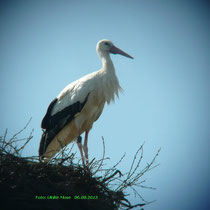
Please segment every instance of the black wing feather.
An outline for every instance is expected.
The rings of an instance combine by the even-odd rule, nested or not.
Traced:
[[[51,116],[51,112],[54,106],[58,100],[56,97],[50,104],[44,117],[41,124],[41,128],[46,129],[48,129],[50,121]]]
[[[39,156],[42,156],[45,152],[48,146],[54,137],[60,132],[62,128],[74,119],[74,116],[82,110],[87,101],[89,94],[88,94],[84,102],[82,103],[78,101],[75,103],[67,107],[53,115],[51,115],[51,112],[57,101],[57,98],[52,101],[47,110],[47,112],[42,121],[41,126],[44,129],[40,143],[39,152]]]

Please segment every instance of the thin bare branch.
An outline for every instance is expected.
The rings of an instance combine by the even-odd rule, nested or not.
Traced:
[[[105,156],[105,147],[104,138],[102,135],[103,149],[103,153],[101,161],[99,163],[98,167],[93,174],[94,175],[100,170],[103,164],[103,163]]]

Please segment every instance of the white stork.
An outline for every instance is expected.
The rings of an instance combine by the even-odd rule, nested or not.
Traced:
[[[87,145],[88,139],[88,134],[93,125],[94,122],[98,119],[102,112],[106,101],[108,104],[115,99],[115,94],[118,98],[118,92],[122,90],[115,72],[114,66],[110,57],[110,53],[122,55],[133,59],[133,57],[124,52],[115,46],[114,46],[112,42],[108,40],[102,40],[98,42],[96,49],[98,54],[102,61],[103,65],[101,69],[85,76],[73,82],[64,88],[56,98],[51,102],[43,119],[41,125],[43,132],[42,137],[40,142],[39,153],[40,158],[46,162],[47,162],[63,147],[77,139],[77,143],[81,156],[83,164],[88,164],[88,149]],[[84,144],[82,145],[80,135],[85,132]],[[85,155],[85,161],[84,159],[83,151]]]

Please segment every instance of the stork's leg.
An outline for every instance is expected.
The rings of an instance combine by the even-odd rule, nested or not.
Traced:
[[[86,164],[87,166],[88,164],[88,148],[87,144],[88,140],[88,135],[89,131],[86,131],[85,134],[85,136],[83,148],[85,154]]]
[[[82,143],[82,137],[80,136],[78,136],[77,140],[77,144],[80,152],[83,165],[84,167],[85,165],[84,156],[83,153],[83,149],[81,141]]]

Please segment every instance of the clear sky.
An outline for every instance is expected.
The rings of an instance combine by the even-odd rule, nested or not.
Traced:
[[[118,1],[44,0],[12,0],[0,2],[0,89],[1,93],[0,126],[0,134],[4,134],[5,128],[9,129],[8,137],[23,128],[31,116],[33,120],[23,136],[29,135],[30,131],[34,127],[34,137],[31,143],[27,147],[24,155],[37,155],[41,133],[40,123],[49,104],[67,84],[89,73],[101,69],[101,62],[95,50],[98,41],[105,38],[110,40],[117,46],[134,57],[134,60],[118,55],[111,55],[119,80],[124,92],[116,103],[105,107],[103,114],[95,124],[89,136],[89,152],[90,158],[102,158],[102,143],[101,136],[105,137],[106,155],[112,159],[107,162],[108,166],[116,163],[126,151],[126,159],[122,164],[120,170],[127,171],[138,147],[145,141],[144,154],[144,164],[150,161],[161,146],[161,150],[157,163],[162,164],[145,176],[147,185],[157,188],[158,190],[138,189],[139,193],[148,201],[158,200],[154,203],[149,205],[144,209],[159,210],[178,210],[207,209],[210,205],[209,201],[210,187],[210,157],[209,153],[210,143],[210,9],[209,1],[199,0],[144,0]],[[133,203],[139,202],[138,198],[131,196]]]

